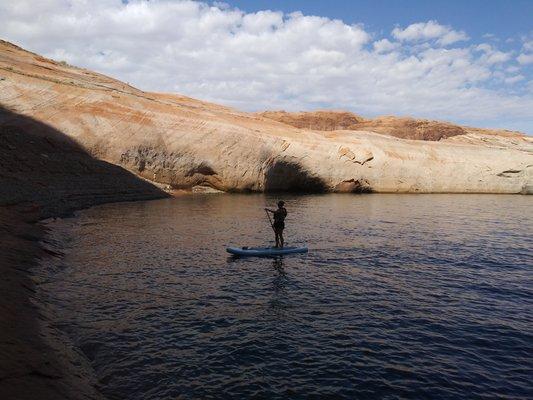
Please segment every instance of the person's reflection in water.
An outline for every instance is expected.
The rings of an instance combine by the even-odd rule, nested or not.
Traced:
[[[277,257],[274,259],[272,264],[277,273],[277,275],[273,282],[274,284],[275,289],[282,289],[285,283],[286,279],[286,275],[285,271],[283,267],[283,261],[282,257]]]
[[[270,307],[274,310],[276,314],[281,313],[288,308],[287,290],[287,284],[289,280],[286,273],[284,269],[283,261],[283,257],[278,257],[273,260],[272,265],[275,271],[276,271],[276,275],[272,283],[274,289],[272,298],[270,302]]]

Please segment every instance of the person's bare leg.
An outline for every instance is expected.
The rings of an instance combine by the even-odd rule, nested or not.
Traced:
[[[284,241],[283,232],[282,230],[279,234],[281,244],[281,248],[285,247],[284,246]]]
[[[279,246],[279,233],[277,232],[275,232],[275,240],[276,244],[275,247],[278,248]]]

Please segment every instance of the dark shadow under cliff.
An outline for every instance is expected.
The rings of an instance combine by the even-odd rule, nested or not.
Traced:
[[[48,125],[29,117],[18,114],[0,106],[0,205],[10,205],[24,203],[32,203],[40,208],[41,217],[52,216],[93,205],[110,202],[160,198],[167,196],[165,192],[121,167],[94,158],[78,144],[63,133]]]
[[[264,188],[265,192],[286,192],[309,193],[323,193],[328,191],[327,184],[320,178],[311,174],[300,165],[289,161],[281,160],[276,160],[268,169],[265,174]]]

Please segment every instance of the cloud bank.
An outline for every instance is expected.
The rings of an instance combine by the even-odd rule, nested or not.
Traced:
[[[37,2],[21,0],[0,3],[0,37],[50,57],[110,75],[145,90],[175,92],[248,110],[276,109],[303,110],[322,108],[348,109],[364,115],[391,114],[443,119],[486,126],[491,125],[533,131],[533,83],[531,69],[533,46],[531,39],[522,38],[516,51],[502,51],[488,43],[472,43],[466,33],[431,20],[410,25],[391,27],[390,35],[379,35],[365,30],[364,26],[316,16],[308,16],[298,12],[289,14],[269,10],[247,13],[220,3],[214,5],[190,1],[136,1],[104,0],[97,2],[85,0],[45,0]]]

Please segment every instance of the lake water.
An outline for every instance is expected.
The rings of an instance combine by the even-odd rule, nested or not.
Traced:
[[[40,295],[55,314],[56,324],[92,363],[102,390],[110,399],[311,398],[418,398],[422,399],[533,398],[533,196],[480,195],[341,195],[283,196],[289,213],[286,223],[286,245],[308,244],[310,253],[279,258],[230,258],[225,251],[225,245],[270,245],[274,238],[263,208],[275,206],[279,196],[223,195],[193,195],[157,201],[104,205],[80,212],[76,217],[50,222],[50,240],[66,254],[62,259],[48,260],[36,273]]]

